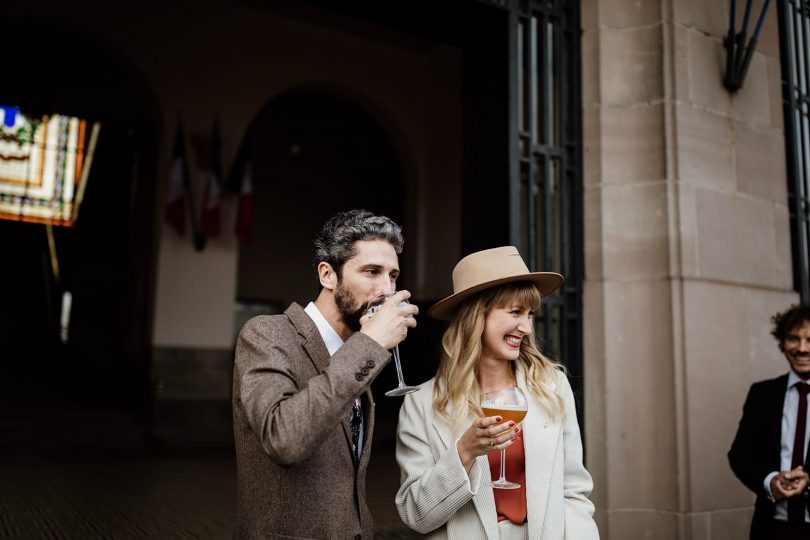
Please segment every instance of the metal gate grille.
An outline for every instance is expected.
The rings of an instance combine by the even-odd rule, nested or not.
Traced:
[[[567,278],[562,291],[546,299],[538,321],[538,329],[545,353],[565,363],[572,378],[575,393],[581,396],[582,384],[581,287],[583,278],[582,201],[580,88],[580,54],[579,2],[559,0],[518,0],[511,10],[512,105],[510,217],[510,238],[526,258],[531,270],[558,271]]]
[[[810,265],[810,57],[810,0],[780,0],[779,5],[780,42],[781,48],[784,114],[788,178],[788,200],[790,215],[794,285],[795,290],[799,292],[802,302],[810,302],[810,276],[808,272]]]

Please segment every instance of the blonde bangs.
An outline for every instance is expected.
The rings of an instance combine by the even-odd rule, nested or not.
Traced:
[[[510,304],[516,303],[523,307],[534,310],[538,309],[541,304],[542,297],[536,286],[530,282],[516,282],[501,286],[494,290],[491,302],[491,307],[498,308],[506,307]]]

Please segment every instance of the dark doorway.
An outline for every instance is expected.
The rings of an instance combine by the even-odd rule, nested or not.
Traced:
[[[240,302],[265,306],[269,312],[281,312],[294,300],[304,306],[318,294],[318,288],[312,258],[312,242],[324,222],[337,211],[360,208],[391,217],[407,230],[404,218],[408,195],[400,155],[386,129],[365,108],[335,92],[318,89],[304,89],[287,92],[271,100],[257,116],[246,137],[253,158],[256,229],[254,241],[240,249],[237,294]],[[391,369],[383,372],[374,384],[375,395],[381,395],[396,384],[395,372]],[[378,412],[391,418],[397,413],[400,399],[386,405]],[[380,433],[392,438],[394,422],[382,422],[392,428]],[[407,288],[407,272],[398,288]]]
[[[101,123],[101,131],[78,220],[73,228],[55,228],[54,236],[60,272],[58,280],[51,267],[45,226],[0,220],[0,239],[5,255],[0,270],[0,325],[1,393],[5,402],[26,407],[86,408],[123,410],[137,418],[147,414],[149,402],[149,338],[151,330],[153,266],[153,211],[157,132],[154,98],[138,73],[119,55],[84,29],[67,26],[49,19],[11,19],[4,21],[3,48],[16,51],[4,59],[4,73],[11,75],[0,88],[0,104],[19,107],[25,115],[66,114]],[[59,340],[59,309],[62,291],[71,291],[73,299],[67,344]],[[27,419],[35,432],[36,418]]]
[[[255,206],[257,225],[254,241],[240,250],[237,289],[240,302],[264,306],[271,312],[283,311],[292,300],[304,305],[317,296],[318,288],[312,260],[312,241],[325,221],[337,211],[359,207],[388,216],[408,230],[404,221],[408,190],[400,153],[385,128],[369,111],[352,100],[330,91],[305,89],[288,92],[272,99],[257,116],[246,137],[253,159]],[[396,420],[402,399],[384,397],[383,393],[396,385],[395,369],[391,366],[383,371],[371,386],[376,400],[375,449],[370,470],[377,484],[376,493],[384,493],[386,511],[375,517],[385,523],[394,521],[393,497],[397,487],[398,472],[393,457]],[[414,367],[419,365],[411,338],[408,347],[402,347],[405,374],[417,382]],[[405,271],[398,288],[409,288]]]
[[[325,221],[337,211],[360,208],[388,216],[403,225],[406,192],[400,158],[387,132],[371,114],[353,102],[333,93],[317,90],[298,90],[285,93],[271,100],[256,117],[245,140],[250,145],[253,162],[256,229],[253,242],[240,248],[237,293],[239,301],[268,304],[282,310],[292,301],[303,303],[315,298],[318,289],[313,267],[306,265],[312,259],[312,241]]]

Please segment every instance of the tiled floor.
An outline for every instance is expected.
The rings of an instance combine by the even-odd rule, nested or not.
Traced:
[[[225,539],[230,537],[233,512],[233,472],[232,459],[226,455],[142,457],[122,455],[111,457],[84,454],[4,458],[0,470],[0,538],[57,540],[164,539]]]
[[[52,411],[50,416],[40,411],[19,422],[34,422],[42,437],[27,435],[0,447],[0,539],[31,540],[230,539],[235,507],[235,465],[231,449],[144,450],[131,444],[137,437],[123,435],[132,431],[118,427],[107,433],[100,427],[95,431],[88,420],[75,421],[70,412]],[[393,454],[393,443],[376,444],[368,475],[369,502],[376,521],[376,539],[405,539],[419,537],[402,525],[392,502],[398,485],[398,473]],[[106,426],[111,419],[109,414],[99,417]],[[103,439],[93,443],[94,432]]]

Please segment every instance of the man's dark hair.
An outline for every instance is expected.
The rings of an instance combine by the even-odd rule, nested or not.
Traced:
[[[375,215],[365,210],[358,209],[337,213],[325,223],[320,233],[314,241],[314,258],[313,262],[315,267],[321,262],[326,262],[330,264],[340,279],[342,275],[342,269],[345,262],[356,254],[355,242],[359,241],[376,239],[388,241],[394,248],[396,253],[400,254],[403,248],[404,242],[401,231],[401,227],[388,217]]]
[[[792,306],[784,312],[775,314],[771,319],[773,326],[771,334],[776,338],[779,344],[779,348],[784,352],[784,343],[788,333],[800,326],[806,321],[810,321],[810,305],[804,304],[791,305]]]

